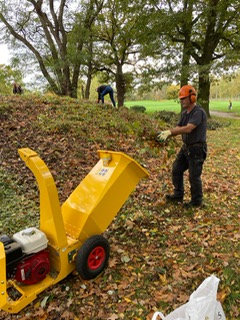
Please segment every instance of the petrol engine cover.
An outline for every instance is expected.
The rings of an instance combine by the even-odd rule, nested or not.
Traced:
[[[30,284],[29,285],[37,283],[44,279],[50,271],[49,253],[46,249],[37,253],[25,258],[18,264],[15,276],[15,279],[19,282],[26,284]]]
[[[23,252],[25,254],[30,254],[39,252],[47,248],[48,239],[47,239],[45,234],[40,230],[34,227],[30,227],[14,234],[13,236],[13,240],[20,244]]]

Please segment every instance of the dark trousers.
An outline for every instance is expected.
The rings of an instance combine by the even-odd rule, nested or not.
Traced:
[[[204,142],[204,144],[198,144],[190,146],[183,146],[180,150],[175,161],[174,161],[172,169],[172,180],[174,188],[174,195],[180,198],[184,196],[184,182],[183,175],[186,170],[189,170],[189,179],[191,190],[191,201],[195,204],[201,204],[203,196],[202,187],[202,182],[201,177],[204,160],[206,159],[207,151],[207,146]]]
[[[107,86],[101,94],[101,100],[104,105],[104,96],[107,94],[109,94],[111,100],[114,107],[116,107],[116,104],[114,98],[113,91],[112,87],[108,86]]]

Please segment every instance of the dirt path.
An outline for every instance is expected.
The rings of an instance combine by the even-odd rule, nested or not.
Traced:
[[[236,119],[240,119],[240,117],[235,115],[235,113],[220,112],[216,111],[210,111],[210,115],[214,115],[220,117],[229,118]]]

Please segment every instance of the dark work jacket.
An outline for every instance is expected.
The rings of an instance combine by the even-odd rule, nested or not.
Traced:
[[[189,123],[193,124],[197,127],[191,131],[193,132],[182,134],[182,139],[184,144],[189,145],[195,144],[198,143],[206,142],[207,120],[207,116],[204,109],[199,106],[196,105],[188,114],[187,111],[183,111],[181,115],[181,117],[177,125],[181,127],[186,125]]]

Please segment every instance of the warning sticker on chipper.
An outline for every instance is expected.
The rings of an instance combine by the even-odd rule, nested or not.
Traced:
[[[101,170],[96,173],[96,175],[105,176],[108,172],[109,170],[105,168],[102,168]]]

